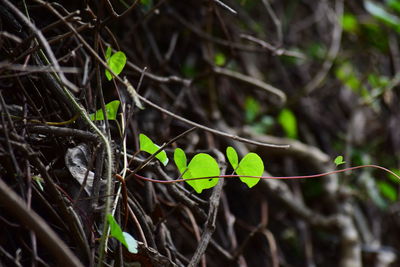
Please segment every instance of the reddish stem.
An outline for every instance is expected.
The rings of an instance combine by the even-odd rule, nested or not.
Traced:
[[[351,167],[339,170],[332,171],[318,174],[311,175],[297,176],[275,176],[277,177],[271,176],[257,176],[235,175],[222,175],[218,176],[202,177],[183,179],[169,180],[170,181],[153,179],[141,176],[137,174],[134,174],[135,177],[142,180],[156,183],[169,184],[180,182],[195,180],[207,179],[218,178],[218,179],[223,178],[237,178],[241,177],[261,179],[301,179],[316,178],[334,174],[368,167],[373,168],[380,169],[395,176],[400,182],[400,176],[396,174],[392,171],[386,168],[376,165],[361,165],[359,166]]]

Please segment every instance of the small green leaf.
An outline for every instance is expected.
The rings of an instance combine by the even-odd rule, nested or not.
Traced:
[[[120,104],[120,101],[118,100],[114,100],[105,105],[105,107],[107,115],[107,119],[110,120],[116,120],[117,116],[118,109]],[[104,116],[103,111],[102,109],[98,109],[95,114],[90,114],[90,119],[93,120],[104,120]]]
[[[345,162],[343,156],[339,155],[341,156],[337,156],[334,160],[334,162],[336,165],[337,166],[344,164],[345,164]]]
[[[287,137],[294,139],[297,139],[297,121],[295,116],[293,112],[288,109],[283,109],[280,113],[278,117],[278,120],[284,131]]]
[[[160,147],[158,145],[154,144],[152,140],[144,134],[140,134],[139,136],[140,150],[146,152],[150,154],[154,154]],[[165,151],[163,150],[155,156],[165,167],[168,164],[169,160],[167,156]]]
[[[220,66],[221,66],[225,65],[226,61],[226,58],[224,54],[219,52],[217,53],[216,53],[214,57],[214,61],[215,65]]]
[[[187,160],[185,152],[181,149],[180,148],[176,148],[174,152],[174,161],[180,173],[183,174],[187,168]]]
[[[349,13],[345,13],[342,17],[341,19],[341,23],[343,30],[349,32],[353,33],[357,31],[358,29],[358,23],[357,19],[353,14]]]
[[[250,176],[262,176],[264,169],[264,165],[262,159],[255,153],[249,153],[240,161],[239,166],[236,170],[237,175]],[[260,179],[256,178],[244,177],[240,177],[240,180],[246,184],[250,188],[257,184],[258,183]]]
[[[188,165],[187,170],[183,175],[184,179],[194,178],[207,177],[219,176],[220,172],[219,167],[215,159],[209,155],[204,153],[200,153],[195,155]],[[186,181],[189,185],[193,187],[197,193],[201,193],[203,189],[213,188],[218,182],[218,178],[209,178],[211,179],[190,180]]]
[[[126,55],[121,51],[119,51],[115,53],[107,60],[107,63],[110,69],[117,75],[119,75],[122,71],[126,63]],[[105,72],[105,74],[107,78],[109,81],[112,80],[113,77],[111,73],[106,69]]]
[[[115,238],[119,241],[127,248],[130,253],[136,253],[139,251],[137,250],[138,244],[137,242],[129,233],[123,232],[119,225],[111,214],[107,214],[107,219],[110,226],[110,235]]]
[[[383,181],[379,181],[377,184],[380,191],[382,195],[386,197],[388,199],[393,202],[397,201],[398,194],[396,188],[392,186],[392,185],[388,183]]]
[[[245,110],[245,114],[246,122],[249,123],[253,122],[260,113],[261,109],[261,106],[258,100],[257,100],[252,97],[246,97],[244,105]]]
[[[228,160],[232,166],[233,169],[235,170],[238,166],[238,156],[236,151],[233,147],[229,146],[226,150],[226,153]]]
[[[107,47],[106,52],[106,54],[105,56],[107,63],[110,58],[112,54],[112,50],[111,47]]]

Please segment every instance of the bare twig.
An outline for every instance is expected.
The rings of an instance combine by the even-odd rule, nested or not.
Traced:
[[[83,265],[69,248],[37,213],[27,207],[25,202],[5,183],[0,178],[0,201],[3,207],[13,214],[30,229],[33,230],[42,243],[53,255],[58,262],[60,266],[70,266],[83,267]]]

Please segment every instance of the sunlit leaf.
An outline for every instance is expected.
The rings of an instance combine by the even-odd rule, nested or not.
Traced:
[[[248,176],[262,176],[264,169],[264,165],[262,159],[255,153],[248,153],[240,162],[238,167],[235,172],[239,175]],[[244,177],[240,177],[240,180],[246,184],[250,188],[257,184],[258,183],[260,179],[256,178]]]
[[[284,131],[287,137],[294,139],[297,139],[297,121],[295,116],[293,112],[288,109],[283,109],[280,113],[278,117],[278,120]]]
[[[126,55],[121,51],[119,51],[115,53],[108,59],[107,58],[107,63],[110,69],[117,75],[119,75],[122,71],[126,63]],[[112,80],[113,77],[111,73],[106,69],[105,72],[105,74],[108,80]]]
[[[181,174],[184,173],[187,167],[187,158],[185,153],[182,149],[178,148],[176,148],[174,152],[174,161],[178,169]]]
[[[109,120],[116,120],[117,116],[118,109],[120,104],[120,102],[119,100],[115,100],[106,104],[105,107],[108,121]],[[104,116],[103,111],[102,109],[98,109],[94,114],[90,114],[90,119],[93,120],[104,120]]]
[[[345,162],[343,156],[339,155],[341,156],[337,156],[334,160],[334,162],[336,165],[337,166],[344,164],[345,164]]]
[[[228,160],[232,166],[233,169],[236,169],[238,166],[238,156],[236,151],[233,147],[229,146],[230,147],[227,147],[226,153]]]
[[[204,153],[199,153],[193,157],[188,166],[186,171],[183,175],[183,179],[193,178],[206,177],[219,176],[220,172],[219,167],[215,159],[209,155]],[[188,179],[187,183],[194,188],[197,193],[201,193],[202,190],[214,187],[218,182],[218,178],[209,178],[211,179],[189,180]]]
[[[123,232],[119,225],[111,214],[107,214],[107,219],[110,226],[110,235],[115,238],[119,241],[127,248],[130,253],[137,253],[138,244],[137,242],[129,233]]]
[[[140,150],[148,153],[153,154],[161,147],[157,145],[151,140],[151,139],[144,134],[140,134],[139,136]],[[164,150],[160,151],[155,157],[165,166],[168,164],[169,160]]]
[[[137,247],[138,249],[138,244],[136,240],[128,233],[127,232],[123,232],[123,235],[125,239],[126,244],[125,246],[128,250],[130,253],[134,253],[134,254],[138,253]]]

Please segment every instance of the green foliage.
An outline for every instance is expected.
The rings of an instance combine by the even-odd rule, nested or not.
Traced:
[[[341,156],[337,156],[334,160],[334,162],[336,165],[337,166],[344,164],[345,164],[345,162],[343,156],[339,155]]]
[[[350,13],[344,13],[340,21],[342,27],[344,31],[352,33],[354,33],[358,31],[359,27],[357,18],[352,14]]]
[[[338,66],[335,73],[337,78],[346,86],[353,91],[358,93],[359,90],[361,86],[361,83],[357,76],[356,70],[350,62],[346,61]]]
[[[200,153],[194,156],[187,167],[186,166],[187,161],[184,151],[180,149],[176,149],[174,153],[174,160],[181,174],[184,179],[219,176],[220,172],[219,167],[215,159],[209,155],[204,153]],[[186,181],[197,193],[201,193],[204,189],[208,189],[214,187],[218,182],[218,178],[209,178],[211,179],[190,180]]]
[[[374,1],[370,1],[368,0],[364,2],[365,9],[373,16],[398,32],[400,32],[400,18],[395,15],[392,14],[387,11],[384,6],[381,5]]]
[[[117,116],[118,109],[120,104],[120,102],[119,100],[115,100],[106,104],[105,107],[107,118],[109,120],[116,120]],[[104,120],[104,114],[102,109],[98,109],[94,114],[90,114],[90,119],[94,121],[95,120]]]
[[[398,0],[387,0],[386,2],[387,6],[388,6],[392,9],[398,13],[400,13],[400,1]]]
[[[238,161],[238,156],[236,151],[233,147],[229,146],[230,147],[227,147],[226,153],[228,160],[232,166],[234,170],[236,170],[238,166],[239,162]]]
[[[307,54],[315,60],[321,60],[325,58],[327,51],[326,47],[323,43],[315,42],[311,44],[310,44],[307,49]]]
[[[250,97],[246,97],[244,105],[245,109],[245,114],[246,122],[249,123],[253,122],[260,113],[261,109],[261,105],[260,105],[259,101],[254,98],[249,96]]]
[[[399,178],[389,173],[388,176],[388,178],[392,181],[396,183],[400,183],[400,180],[398,179]],[[395,174],[400,176],[400,169],[390,169],[394,174],[395,172]]]
[[[216,53],[215,52],[214,59],[214,64],[218,66],[224,66],[226,63],[226,58],[224,54],[220,52]]]
[[[106,60],[109,67],[116,75],[119,75],[122,71],[125,66],[126,62],[126,55],[121,51],[115,52],[117,53],[112,54],[112,50],[109,46],[106,51]],[[113,76],[106,68],[105,73],[106,76],[109,81],[113,79]]]
[[[262,176],[264,169],[264,165],[262,159],[255,153],[248,153],[240,162],[238,167],[235,172],[239,175],[248,176]],[[256,178],[244,177],[240,177],[240,180],[246,184],[250,188],[257,184],[258,183],[260,179]]]
[[[151,139],[144,134],[140,134],[139,137],[140,150],[151,154],[154,154],[160,147],[154,143]],[[168,164],[169,160],[164,150],[160,151],[155,157],[165,166]]]
[[[187,158],[185,153],[182,149],[178,148],[176,148],[174,154],[174,161],[180,173],[184,173],[187,168]]]
[[[291,110],[287,109],[283,109],[278,116],[278,120],[284,131],[287,137],[294,139],[297,139],[297,122],[296,118],[294,114]]]
[[[238,164],[238,156],[236,150],[232,147],[228,147],[226,151],[227,156],[228,160],[237,174],[240,176],[262,176],[264,169],[264,165],[262,159],[255,153],[248,153]],[[240,180],[246,184],[250,188],[257,184],[261,180],[257,178],[245,177],[240,177]]]
[[[397,189],[392,185],[386,182],[382,181],[378,181],[377,184],[379,190],[382,195],[392,202],[393,202],[397,201],[398,193],[397,194]]]
[[[107,214],[107,219],[110,226],[110,235],[115,238],[119,241],[127,248],[130,253],[138,253],[138,244],[136,240],[128,233],[127,232],[123,232],[119,225],[111,214]]]

